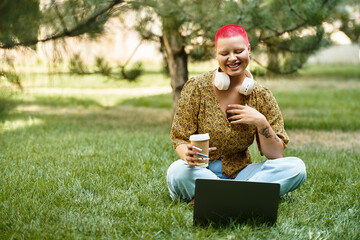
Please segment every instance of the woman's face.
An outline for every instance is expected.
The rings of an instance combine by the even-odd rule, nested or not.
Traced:
[[[241,75],[249,64],[250,45],[246,44],[245,40],[240,35],[235,37],[227,38],[219,38],[217,43],[217,47],[216,58],[218,62],[219,66],[223,72],[232,77]]]

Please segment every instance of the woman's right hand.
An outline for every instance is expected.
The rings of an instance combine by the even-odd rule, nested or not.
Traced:
[[[190,166],[196,166],[204,162],[204,160],[209,160],[209,158],[207,158],[197,155],[196,153],[201,151],[199,151],[192,147],[194,146],[190,144],[187,144],[186,147],[187,147],[187,151],[185,153],[185,159],[184,159],[188,164]]]
[[[203,162],[210,159],[197,155],[198,152],[201,152],[196,149],[195,149],[193,145],[189,144],[180,144],[176,149],[176,151],[180,157],[182,159],[187,162],[189,166],[197,166],[198,164],[205,163]],[[209,148],[209,152],[216,150],[215,146],[211,148]]]

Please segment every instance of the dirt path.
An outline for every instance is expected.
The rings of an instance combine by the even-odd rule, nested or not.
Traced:
[[[311,146],[324,147],[334,149],[342,149],[347,150],[354,149],[358,150],[360,147],[360,131],[345,132],[338,130],[329,131],[317,130],[290,130],[286,132],[288,132],[290,139],[290,144],[297,147],[304,148]]]

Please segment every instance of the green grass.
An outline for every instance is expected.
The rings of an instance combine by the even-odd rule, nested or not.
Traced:
[[[303,186],[284,199],[279,206],[277,225],[269,227],[253,224],[231,224],[227,226],[194,227],[192,223],[192,208],[183,202],[171,201],[167,190],[165,177],[168,166],[177,158],[169,139],[171,120],[171,94],[137,97],[112,96],[114,104],[110,106],[103,105],[103,95],[49,95],[24,93],[13,98],[18,107],[4,116],[0,122],[0,239],[360,239],[360,193],[359,170],[360,152],[358,148],[347,149],[331,148],[321,145],[309,144],[305,147],[290,144],[284,155],[301,157],[307,165],[307,179]],[[313,129],[321,131],[360,131],[358,122],[359,88],[340,88],[304,87],[302,91],[287,91],[286,88],[273,91],[284,114],[288,130],[301,129]],[[256,163],[265,159],[257,153],[256,145],[250,149]],[[297,79],[304,85],[313,83]],[[288,81],[289,86],[295,82]]]
[[[132,98],[124,100],[125,101],[120,101],[119,104],[124,105],[140,107],[145,107],[160,108],[171,109],[172,107],[172,95],[170,94],[162,94],[160,95],[148,96]]]
[[[339,64],[335,65],[331,65],[327,64],[329,65],[305,65],[304,68],[299,70],[299,74],[303,76],[312,77],[323,77],[325,78],[330,77],[332,78],[337,77],[343,79],[355,78],[358,79],[360,78],[360,69],[359,65],[343,65]]]
[[[277,99],[280,107],[285,110],[283,112],[286,128],[291,129],[298,128],[324,130],[333,130],[337,129],[346,131],[359,130],[360,128],[360,88],[356,89],[315,89],[306,91],[294,92],[283,92],[276,94]]]
[[[54,73],[50,74],[44,73],[21,73],[20,76],[24,87],[41,88],[68,88],[81,89],[85,88],[90,89],[122,88],[136,88],[140,87],[163,86],[168,86],[169,81],[169,77],[168,77],[160,72],[151,71],[145,71],[144,75],[140,76],[135,82],[130,82],[123,79],[119,79],[109,78],[105,76],[98,74],[89,74],[79,75],[67,73]]]

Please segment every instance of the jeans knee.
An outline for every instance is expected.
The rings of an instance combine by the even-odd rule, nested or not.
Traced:
[[[170,192],[170,197],[173,199],[179,198],[179,197],[183,199],[191,200],[194,194],[195,184],[195,182],[192,182],[191,173],[191,169],[188,164],[184,161],[183,160],[179,160],[174,162],[169,166],[167,173],[167,180],[168,188]]]
[[[184,175],[184,171],[188,168],[185,161],[181,160],[177,160],[170,165],[167,171],[167,179],[168,183],[172,183],[170,184],[181,182],[183,181],[186,175],[185,173]]]
[[[306,168],[305,164],[300,158],[296,157],[289,157],[293,166],[293,168],[295,171],[295,175],[297,175],[298,179],[303,182],[305,181],[306,177]]]

